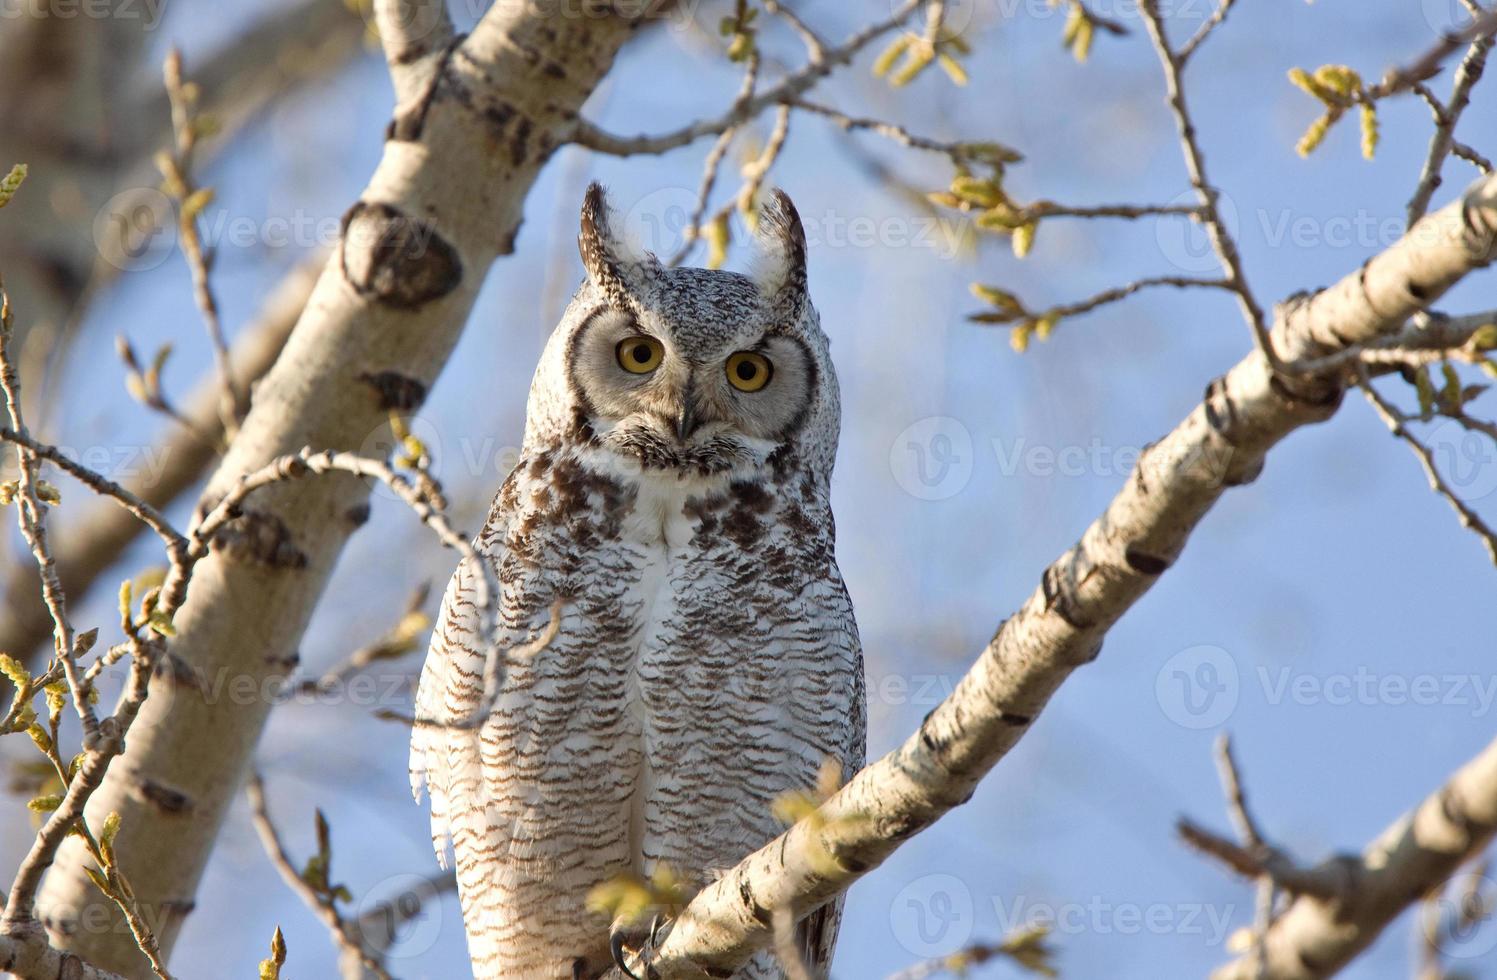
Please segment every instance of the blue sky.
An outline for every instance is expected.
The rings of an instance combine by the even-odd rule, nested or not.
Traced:
[[[1183,849],[1171,832],[1178,814],[1228,829],[1210,751],[1217,731],[1232,732],[1258,818],[1278,842],[1309,861],[1362,845],[1492,738],[1497,690],[1489,616],[1493,568],[1362,399],[1351,395],[1339,415],[1276,448],[1261,478],[1223,498],[1172,569],[1111,633],[1098,661],[1078,672],[970,803],[912,842],[850,894],[836,976],[871,978],[1038,917],[1052,919],[1064,976],[1196,976],[1225,958],[1224,937],[1252,920],[1252,890]],[[1169,430],[1251,343],[1235,304],[1223,292],[1151,292],[1062,325],[1050,341],[1015,355],[1004,331],[969,324],[972,280],[1004,285],[1035,305],[1066,302],[1144,275],[1205,273],[1199,236],[1177,220],[1047,221],[1023,262],[996,238],[963,252],[867,166],[873,158],[922,190],[945,185],[947,163],[799,115],[771,180],[791,193],[809,227],[812,290],[842,378],[844,429],[834,488],[841,565],[858,611],[869,672],[872,755],[898,745],[1115,492],[1140,448]],[[1292,150],[1315,105],[1284,79],[1288,68],[1342,61],[1371,77],[1425,49],[1450,16],[1445,3],[1322,3],[1241,3],[1190,66],[1188,83],[1209,169],[1234,217],[1248,277],[1263,302],[1332,282],[1394,239],[1428,142],[1429,112],[1411,98],[1386,104],[1377,159],[1363,161],[1352,121],[1338,126],[1308,161]],[[1155,58],[1130,1],[1093,4],[1132,29],[1129,37],[1098,36],[1090,62],[1079,66],[1059,46],[1063,16],[1039,0],[971,0],[971,85],[959,90],[935,71],[897,92],[870,77],[867,56],[815,94],[855,114],[893,119],[937,138],[999,139],[1027,155],[1008,177],[1011,192],[1073,204],[1186,202],[1188,189]],[[460,525],[475,528],[520,439],[528,378],[557,311],[581,275],[573,243],[582,186],[600,178],[633,228],[668,237],[698,182],[705,142],[658,158],[603,160],[569,149],[552,161],[530,195],[516,254],[493,269],[458,350],[420,416]],[[377,160],[392,97],[382,65],[372,56],[271,112],[204,176],[219,189],[217,221],[249,228],[247,244],[222,247],[217,280],[230,331],[360,191]],[[369,703],[280,707],[259,750],[274,810],[300,853],[311,847],[311,806],[323,805],[335,828],[335,871],[359,899],[380,899],[433,868],[424,817],[405,791],[404,732],[370,717]],[[110,347],[117,331],[148,349],[170,337],[179,347],[167,378],[181,390],[208,364],[183,267],[173,260],[128,274],[92,315],[71,379],[101,393],[61,412],[62,437],[82,445],[140,445],[159,423],[127,400]],[[278,922],[288,934],[292,977],[330,976],[334,959],[324,932],[265,865],[241,804],[217,849],[174,964],[186,977],[248,971]],[[301,653],[308,666],[326,664],[381,631],[416,580],[445,581],[453,560],[394,503],[380,499],[372,522],[353,539]],[[722,109],[737,86],[736,74],[678,23],[629,46],[587,113],[617,132],[660,131]],[[390,965],[405,978],[466,976],[456,901],[433,908]],[[200,55],[260,6],[236,1],[229,16],[170,8],[158,37]],[[1492,514],[1497,463],[1444,430],[1433,433],[1477,507]],[[1344,975],[1365,978],[1407,974],[1415,946],[1406,917]],[[834,38],[887,8],[820,1],[796,8]],[[1497,150],[1492,94],[1479,88],[1461,137],[1481,151]],[[1442,305],[1455,312],[1492,307],[1491,274],[1474,276]],[[1183,39],[1211,11],[1207,0],[1177,0],[1172,28]],[[1459,948],[1464,968],[1490,971],[1496,929]],[[1434,203],[1448,202],[1475,172],[1455,160]],[[787,59],[801,57],[793,38],[775,30],[764,43]],[[710,33],[721,11],[703,5],[697,20]],[[266,230],[302,227],[281,247]],[[1001,963],[975,975],[1017,976]]]

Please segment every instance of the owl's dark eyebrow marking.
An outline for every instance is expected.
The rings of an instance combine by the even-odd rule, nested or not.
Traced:
[[[583,338],[591,329],[601,314],[614,309],[606,304],[601,304],[588,312],[579,326],[568,340],[566,358],[563,366],[568,387],[578,402],[578,407],[588,417],[596,415],[596,411],[576,375],[576,366]]]
[[[607,303],[602,303],[588,311],[580,324],[569,339],[567,347],[567,365],[568,375],[571,376],[571,365],[575,364],[578,355],[585,339],[600,318],[607,313],[618,313],[626,318],[630,323],[635,323],[634,318],[627,313],[623,313]]]

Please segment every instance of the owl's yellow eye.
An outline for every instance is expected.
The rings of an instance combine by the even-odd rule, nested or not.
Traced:
[[[616,346],[616,356],[618,364],[628,372],[641,375],[653,372],[661,363],[664,352],[662,344],[654,338],[642,335],[628,337]]]
[[[745,351],[741,351],[731,355],[727,360],[725,367],[727,378],[733,387],[744,392],[755,392],[764,388],[769,382],[773,373],[773,367],[770,361],[761,354]]]

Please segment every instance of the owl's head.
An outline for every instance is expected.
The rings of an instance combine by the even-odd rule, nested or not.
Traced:
[[[666,268],[654,255],[634,249],[618,235],[601,186],[590,186],[582,208],[579,247],[588,277],[550,341],[533,389],[532,405],[553,418],[531,419],[531,430],[567,425],[567,435],[648,471],[701,475],[741,473],[792,459],[801,467],[826,473],[830,469],[838,425],[836,383],[818,318],[807,293],[806,239],[798,214],[786,194],[771,191],[758,216],[758,260],[751,275],[694,268]]]

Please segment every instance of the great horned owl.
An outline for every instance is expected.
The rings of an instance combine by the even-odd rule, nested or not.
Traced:
[[[811,788],[829,758],[848,776],[863,763],[865,729],[864,670],[851,604],[836,564],[829,487],[839,428],[839,393],[825,338],[807,293],[805,232],[789,198],[773,191],[758,218],[759,262],[753,275],[662,266],[652,254],[633,252],[615,235],[601,187],[592,186],[583,205],[579,245],[587,276],[544,350],[531,387],[521,460],[501,487],[475,546],[501,582],[498,617],[504,654],[497,694],[479,725],[460,723],[483,709],[486,648],[474,596],[480,569],[461,565],[448,587],[420,681],[410,765],[414,792],[429,788],[438,859],[453,847],[471,960],[478,980],[571,980],[598,976],[616,960],[619,934],[584,904],[594,886],[625,874],[651,876],[662,861],[689,886],[700,886],[782,831],[770,804],[787,791]],[[839,910],[831,905],[797,926],[805,962],[822,976],[830,959]],[[768,980],[785,974],[765,952],[734,974],[740,980]],[[560,629],[541,645],[555,609]]]

